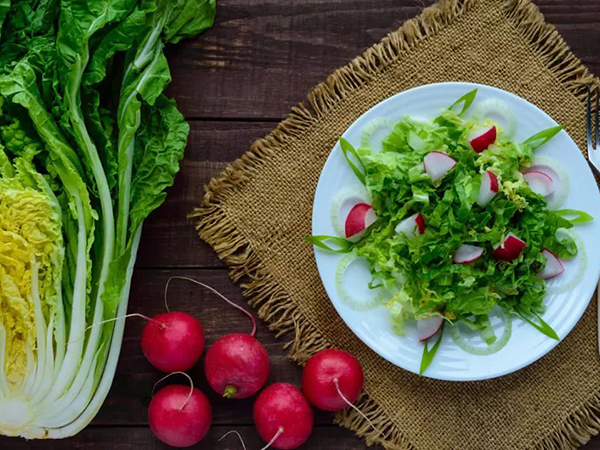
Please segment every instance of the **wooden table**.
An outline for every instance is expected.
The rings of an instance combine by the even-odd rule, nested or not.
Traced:
[[[169,90],[190,122],[192,131],[185,161],[165,204],[147,221],[133,283],[130,311],[153,315],[164,311],[163,292],[166,280],[173,275],[193,276],[210,284],[236,302],[243,304],[240,289],[230,281],[224,266],[209,247],[200,241],[186,215],[200,202],[205,184],[249,148],[252,141],[265,135],[285,116],[290,107],[304,99],[307,92],[337,67],[344,64],[421,10],[430,0],[218,0],[218,15],[215,27],[200,37],[168,49],[174,80]],[[74,438],[60,442],[27,442],[23,440],[0,438],[0,449],[143,449],[166,448],[154,438],[148,427],[146,414],[153,385],[162,375],[152,368],[141,353],[139,339],[144,322],[129,318],[121,357],[111,393],[93,424]],[[548,22],[555,24],[575,53],[595,74],[600,74],[600,0],[537,0]],[[225,401],[209,390],[200,365],[190,372],[196,383],[209,397],[214,409],[213,427],[198,448],[239,450],[241,446],[233,435],[218,443],[225,431],[236,430],[241,433],[249,449],[258,449],[263,445],[252,423],[252,401]],[[197,317],[204,326],[208,345],[227,333],[251,329],[247,319],[215,297],[186,282],[174,280],[170,294],[170,305]],[[316,413],[316,426],[306,449],[364,449],[366,445],[351,433],[333,425],[331,414]],[[277,339],[260,322],[258,337],[267,347],[272,363],[270,382],[281,381],[299,384],[301,369],[286,359],[283,340]],[[600,449],[600,438],[594,438],[585,449]]]

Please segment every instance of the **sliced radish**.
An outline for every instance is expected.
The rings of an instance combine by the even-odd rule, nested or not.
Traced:
[[[377,218],[370,204],[362,203],[357,203],[350,211],[345,222],[345,234],[346,238],[358,238],[358,235],[364,232],[369,226],[375,222]]]
[[[474,261],[481,257],[484,251],[483,249],[479,247],[466,244],[463,244],[455,253],[453,258],[453,262],[459,264],[466,264]]]
[[[538,274],[538,276],[546,280],[548,280],[556,277],[564,272],[564,267],[560,260],[548,249],[543,249],[542,254],[546,260],[546,265],[543,271]]]
[[[554,192],[546,197],[548,209],[553,210],[559,209],[563,205],[570,190],[570,184],[569,175],[559,162],[550,157],[535,155],[532,160],[532,165],[524,170],[523,172],[537,171],[542,172],[549,176],[553,182]]]
[[[490,127],[480,130],[471,135],[469,142],[471,146],[476,153],[480,153],[488,148],[492,144],[496,141],[497,134],[495,125]]]
[[[448,155],[442,152],[433,151],[427,154],[424,158],[423,162],[426,173],[431,177],[432,181],[436,181],[440,179],[456,165],[456,161]]]
[[[516,236],[512,233],[509,233],[502,244],[498,246],[493,250],[492,255],[497,259],[503,261],[512,261],[519,257],[526,245],[525,241],[522,240]]]
[[[417,321],[417,328],[419,337],[419,341],[423,342],[427,340],[433,336],[441,329],[443,322],[443,318],[438,316],[433,317]]]
[[[411,216],[405,219],[398,224],[394,230],[398,233],[403,233],[409,238],[415,237],[415,232],[420,235],[424,233],[426,228],[424,219],[422,215],[419,213]]]
[[[499,189],[498,184],[498,180],[495,174],[488,170],[482,174],[482,180],[477,200],[477,204],[482,207],[486,206],[493,198],[497,194]]]
[[[371,199],[367,190],[362,186],[348,186],[343,188],[335,194],[331,204],[331,219],[333,227],[337,235],[341,237],[345,237],[345,223],[348,215],[354,206],[360,203],[364,203],[371,204]]]
[[[422,235],[425,231],[425,221],[423,216],[419,213],[416,216],[415,221],[417,228],[418,234]]]
[[[549,175],[545,173],[540,171],[529,170],[524,173],[524,177],[532,191],[544,197],[547,197],[555,191],[555,188],[553,180]]]

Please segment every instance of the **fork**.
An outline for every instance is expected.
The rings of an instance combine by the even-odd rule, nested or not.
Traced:
[[[592,102],[591,87],[588,86],[587,99],[587,140],[588,162],[593,170],[598,174],[600,174],[600,138],[599,103],[599,95],[596,94],[594,114],[592,111]],[[599,304],[598,305],[598,348],[600,353],[600,286],[599,284],[597,296]],[[593,135],[595,135],[595,147],[594,142]]]

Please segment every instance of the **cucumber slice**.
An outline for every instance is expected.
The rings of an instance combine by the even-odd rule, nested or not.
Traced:
[[[454,343],[460,348],[466,352],[480,356],[490,355],[498,352],[506,346],[512,334],[512,316],[504,310],[500,310],[500,316],[503,322],[503,326],[504,328],[501,336],[490,345],[486,345],[479,333],[471,332],[468,341],[467,340],[461,331],[461,327],[467,327],[459,322],[455,323],[450,329],[450,335]],[[483,346],[479,346],[472,344],[473,341],[478,342],[476,341],[482,342]],[[494,311],[501,309],[497,307]]]
[[[355,310],[364,311],[372,309],[380,305],[386,299],[387,293],[383,288],[378,288],[373,290],[369,290],[368,286],[368,279],[370,279],[371,275],[365,260],[359,257],[354,253],[349,253],[339,260],[335,276],[336,286],[339,295],[343,302]],[[348,289],[348,284],[345,280],[345,276],[350,267],[359,264],[364,267],[356,266],[352,277],[353,281],[365,279],[365,289]],[[367,292],[357,292],[362,290]]]
[[[364,127],[361,137],[361,148],[366,148],[371,149],[372,152],[378,152],[383,150],[382,146],[382,142],[392,131],[395,124],[391,119],[385,118],[379,118],[371,121]]]
[[[473,114],[473,119],[478,122],[483,122],[487,120],[491,121],[499,127],[501,131],[501,137],[508,140],[513,138],[516,130],[517,122],[516,117],[512,109],[502,100],[494,98],[490,98],[482,101],[475,106]]]

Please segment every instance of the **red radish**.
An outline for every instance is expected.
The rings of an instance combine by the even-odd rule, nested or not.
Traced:
[[[212,420],[212,408],[206,397],[199,389],[182,385],[171,385],[162,389],[153,397],[148,410],[148,419],[150,427],[155,436],[166,444],[175,447],[188,447],[196,444],[203,439],[210,427]]]
[[[262,388],[266,382],[270,371],[270,363],[268,354],[263,345],[253,336],[246,334],[233,333],[225,336],[216,341],[208,350],[205,360],[205,372],[207,380],[214,391],[226,398],[246,398],[252,396]]]
[[[482,173],[482,180],[477,200],[477,204],[482,207],[486,206],[493,198],[499,191],[498,180],[495,174],[489,170]]]
[[[497,133],[495,125],[491,127],[478,131],[471,136],[469,142],[471,146],[476,153],[480,153],[487,149],[491,145],[496,141]]]
[[[463,244],[455,253],[453,257],[453,262],[459,264],[466,264],[474,261],[481,257],[484,251],[483,249],[479,247],[466,244]]]
[[[403,233],[409,238],[414,237],[415,231],[420,235],[424,234],[426,227],[424,217],[419,213],[411,216],[405,219],[398,224],[394,230],[398,233]]]
[[[440,179],[456,165],[456,161],[445,153],[434,151],[427,154],[424,158],[423,162],[425,171],[431,178],[434,182]]]
[[[429,318],[417,321],[417,328],[419,337],[419,341],[423,342],[427,340],[433,336],[438,333],[442,326],[443,322],[443,318],[438,316],[434,316]]]
[[[145,326],[142,335],[141,344],[143,353],[151,364],[157,369],[164,372],[186,371],[193,367],[200,359],[204,349],[205,341],[203,329],[198,320],[188,314],[181,312],[168,312],[157,316]]]
[[[526,245],[526,243],[512,233],[509,233],[502,244],[498,246],[492,251],[492,255],[497,259],[503,261],[512,261],[519,257]]]
[[[346,219],[345,226],[345,232],[346,238],[356,237],[360,233],[366,230],[369,226],[375,222],[377,218],[370,204],[362,203],[357,203],[350,211]]]
[[[420,235],[424,234],[425,230],[425,222],[423,216],[419,213],[418,213],[415,219],[415,222],[417,226],[417,230]]]
[[[543,172],[539,171],[533,171],[532,170],[524,172],[524,177],[532,191],[544,197],[547,197],[555,191],[554,183],[551,177],[547,174]]]
[[[546,280],[556,277],[564,272],[564,267],[560,260],[548,249],[543,249],[542,254],[546,260],[546,265],[543,271],[538,274],[538,276]]]
[[[232,333],[221,338],[212,345],[207,353],[205,363],[205,374],[211,388],[221,395],[227,398],[245,398],[253,395],[260,390],[267,380],[270,369],[269,357],[263,345],[254,337],[257,329],[256,322],[252,314],[234,303],[213,288],[192,278],[176,276],[168,280],[165,290],[165,300],[169,284],[172,279],[181,279],[197,284],[207,289],[235,308],[241,311],[251,319],[253,326],[252,332],[248,335],[246,334]]]
[[[308,360],[304,368],[303,374],[302,389],[309,402],[319,409],[326,411],[339,411],[347,407],[358,399],[363,385],[364,378],[362,369],[355,357],[345,351],[334,349],[327,349],[317,353]],[[342,394],[338,393],[338,388]]]
[[[253,415],[255,424],[260,435],[268,444],[266,448],[271,447],[282,450],[294,449],[304,444],[311,434],[314,421],[312,409],[300,390],[294,386],[286,383],[276,383],[265,389],[259,396],[254,404]]]

